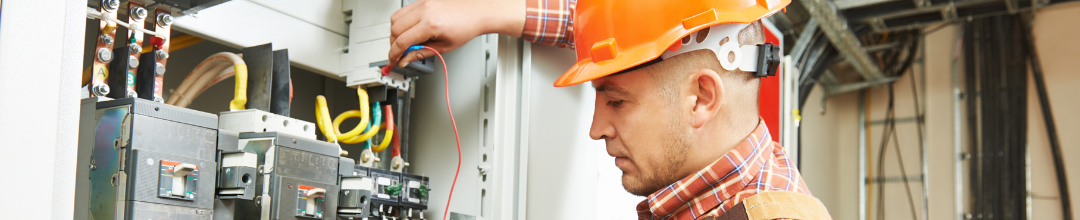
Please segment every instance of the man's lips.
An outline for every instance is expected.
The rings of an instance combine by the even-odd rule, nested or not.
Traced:
[[[625,157],[616,157],[615,160],[615,165],[622,170],[626,170],[630,167],[632,162],[629,158]]]

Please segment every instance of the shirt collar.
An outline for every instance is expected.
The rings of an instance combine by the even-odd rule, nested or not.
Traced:
[[[647,219],[666,219],[686,209],[690,209],[692,216],[699,216],[735,196],[739,191],[747,186],[752,178],[757,175],[764,163],[759,161],[764,159],[761,147],[766,145],[772,141],[766,125],[760,117],[757,127],[741,142],[733,149],[703,169],[650,195],[637,206],[639,217]],[[700,198],[704,194],[715,194],[706,198]],[[739,179],[742,181],[732,181]]]

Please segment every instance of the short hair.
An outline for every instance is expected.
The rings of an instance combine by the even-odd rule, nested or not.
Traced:
[[[703,68],[708,68],[718,73],[724,82],[725,87],[736,91],[729,98],[740,104],[749,104],[757,112],[756,104],[760,87],[760,77],[740,70],[727,70],[721,67],[717,56],[713,52],[706,50],[696,50],[677,55],[643,68],[652,69],[650,76],[658,87],[660,95],[670,102],[676,102],[678,94],[678,80]],[[745,45],[755,45],[765,43],[763,27],[760,21],[754,21],[739,31],[737,40],[740,46]],[[703,35],[710,30],[707,28],[692,34]],[[720,44],[726,43],[729,39],[721,39]]]

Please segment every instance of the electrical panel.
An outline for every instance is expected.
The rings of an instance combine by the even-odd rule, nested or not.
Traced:
[[[408,2],[399,0],[374,2],[347,0],[348,4],[362,8],[363,13],[354,13],[350,26],[353,31],[376,31],[353,36],[345,54],[350,73],[342,77],[361,99],[361,110],[352,110],[341,114],[361,118],[367,127],[356,126],[360,134],[336,130],[340,119],[319,115],[314,123],[291,116],[293,88],[288,49],[275,50],[270,42],[242,49],[242,53],[220,52],[205,58],[177,88],[165,88],[164,83],[168,59],[199,59],[168,54],[193,41],[170,32],[174,16],[187,16],[229,0],[103,0],[89,2],[87,13],[91,23],[97,22],[99,28],[88,28],[95,47],[84,78],[87,94],[82,101],[79,154],[79,172],[85,173],[87,185],[76,190],[76,198],[88,198],[86,203],[76,203],[76,212],[85,214],[88,219],[374,219],[424,219],[431,189],[451,186],[432,186],[429,177],[408,172],[406,154],[408,149],[410,109],[416,94],[409,87],[436,70],[433,59],[419,60],[402,68],[394,67],[385,72],[380,70],[388,64],[383,46],[388,46],[388,21],[369,20],[373,16],[388,15]],[[207,89],[230,78],[234,80],[232,99],[227,112],[209,113],[186,108]],[[365,143],[365,148],[350,155],[341,144]],[[372,5],[387,4],[389,11],[373,10]],[[334,133],[341,139],[327,137]]]

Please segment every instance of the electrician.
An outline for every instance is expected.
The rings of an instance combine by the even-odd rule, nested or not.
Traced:
[[[481,34],[498,33],[548,45],[576,48],[578,62],[553,84],[559,88],[590,81],[596,91],[594,116],[589,136],[605,141],[607,150],[623,173],[622,184],[629,193],[648,197],[636,207],[641,219],[771,219],[775,218],[830,219],[820,202],[812,197],[801,176],[778,143],[772,141],[766,125],[757,113],[760,78],[775,74],[780,51],[766,43],[760,19],[781,11],[791,0],[706,0],[684,1],[632,0],[456,0],[421,0],[402,8],[392,15],[390,61],[400,65],[433,55],[432,51],[418,50],[402,56],[408,45],[422,44],[443,52],[455,49]]]

